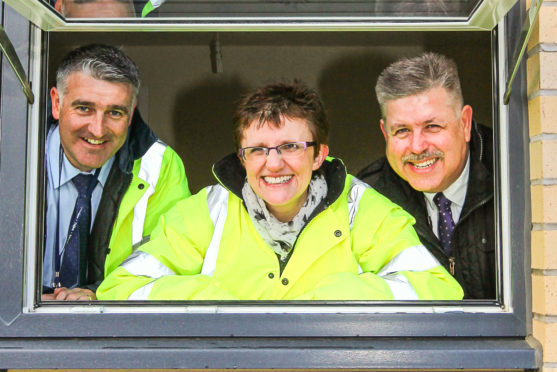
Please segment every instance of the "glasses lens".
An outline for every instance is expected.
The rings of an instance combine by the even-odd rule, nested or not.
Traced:
[[[251,160],[260,159],[258,158],[263,158],[266,156],[266,152],[265,148],[261,147],[250,147],[244,149],[244,158],[246,161]]]
[[[304,152],[305,148],[305,144],[301,142],[296,142],[292,143],[286,143],[279,146],[278,145],[278,149],[283,157],[295,157],[299,156]]]

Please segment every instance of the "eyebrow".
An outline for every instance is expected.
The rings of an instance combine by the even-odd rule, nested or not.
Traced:
[[[118,105],[111,105],[107,107],[107,111],[114,110],[118,110],[124,112],[125,114],[129,114],[129,110],[126,106]],[[78,100],[76,100],[72,102],[72,106],[87,106],[94,107],[96,106],[94,102]]]
[[[435,122],[440,123],[442,122],[435,117],[432,117],[418,124],[421,125],[426,125]],[[390,127],[394,129],[395,128],[406,127],[410,125],[406,123],[399,123],[397,122],[395,123],[390,124]]]

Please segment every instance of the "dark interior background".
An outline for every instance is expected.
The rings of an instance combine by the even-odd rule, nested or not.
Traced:
[[[49,87],[53,85],[55,69],[64,54],[75,47],[92,42],[99,42],[122,46],[138,65],[141,71],[142,85],[138,106],[144,117],[162,140],[174,148],[183,159],[192,193],[214,182],[211,172],[211,165],[233,150],[231,119],[236,102],[242,94],[267,83],[298,78],[318,90],[327,109],[331,125],[330,138],[330,154],[344,160],[349,172],[354,174],[368,163],[384,154],[384,140],[379,127],[380,112],[375,98],[374,87],[378,75],[386,65],[401,57],[411,57],[427,51],[440,52],[454,59],[459,67],[465,102],[473,106],[476,121],[492,126],[492,57],[490,32],[439,32],[411,31],[407,32],[241,32],[219,33],[223,67],[223,73],[212,73],[209,45],[215,34],[210,32],[181,33],[49,33]]]

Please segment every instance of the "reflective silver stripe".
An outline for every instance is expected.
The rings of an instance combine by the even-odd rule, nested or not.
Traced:
[[[396,256],[379,271],[378,275],[385,276],[394,273],[407,270],[408,271],[415,271],[419,272],[428,270],[440,265],[439,263],[423,245],[417,245],[405,249]]]
[[[128,300],[148,300],[148,297],[156,281],[152,281],[154,282],[149,283],[133,292],[128,298]]]
[[[120,266],[127,270],[131,274],[135,276],[143,276],[157,279],[164,276],[171,275],[175,275],[174,271],[163,264],[160,261],[150,254],[139,250],[136,250],[125,260],[123,262]]]
[[[148,183],[148,188],[134,207],[134,215],[132,225],[132,245],[140,242],[143,236],[143,229],[145,221],[147,207],[149,198],[155,191],[159,176],[164,153],[166,149],[166,145],[160,141],[156,141],[141,158],[141,163],[138,177]]]
[[[352,230],[355,217],[359,207],[359,204],[364,193],[366,188],[370,188],[369,185],[354,177],[351,180],[350,188],[348,194],[348,213],[350,230]],[[359,263],[358,266],[358,270],[359,274],[364,272]]]
[[[356,213],[357,213],[361,199],[364,193],[366,188],[370,188],[370,186],[358,179],[354,177],[351,180],[350,188],[348,192],[348,205],[349,221],[350,229],[352,229]]]
[[[225,222],[227,216],[229,192],[222,185],[214,185],[206,188],[207,198],[207,202],[210,216],[213,222],[214,228],[213,236],[205,254],[204,260],[201,272],[204,275],[212,276],[216,267],[217,258]]]
[[[394,300],[417,300],[419,299],[417,294],[405,276],[401,274],[389,274],[383,277],[390,288],[394,297]]]

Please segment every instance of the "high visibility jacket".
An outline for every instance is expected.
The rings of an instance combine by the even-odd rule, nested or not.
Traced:
[[[301,231],[293,248],[293,252],[282,272],[276,255],[256,231],[241,198],[241,188],[246,175],[235,153],[215,165],[214,172],[221,185],[207,187],[196,195],[182,201],[161,218],[149,241],[142,245],[115,270],[111,273],[98,289],[97,297],[102,300],[295,300],[367,300],[422,299],[452,300],[461,299],[463,294],[461,287],[422,245],[412,227],[414,219],[400,208],[362,182],[347,174],[340,160],[329,158],[321,168],[328,185],[328,194]]]
[[[174,150],[160,141],[140,116],[139,112],[135,110],[125,143],[117,154],[105,185],[90,235],[87,253],[87,280],[86,287],[95,290],[106,275],[118,267],[122,261],[132,253],[132,246],[141,242],[144,236],[149,236],[157,224],[159,217],[170,209],[178,201],[191,195],[188,185],[182,161]]]

